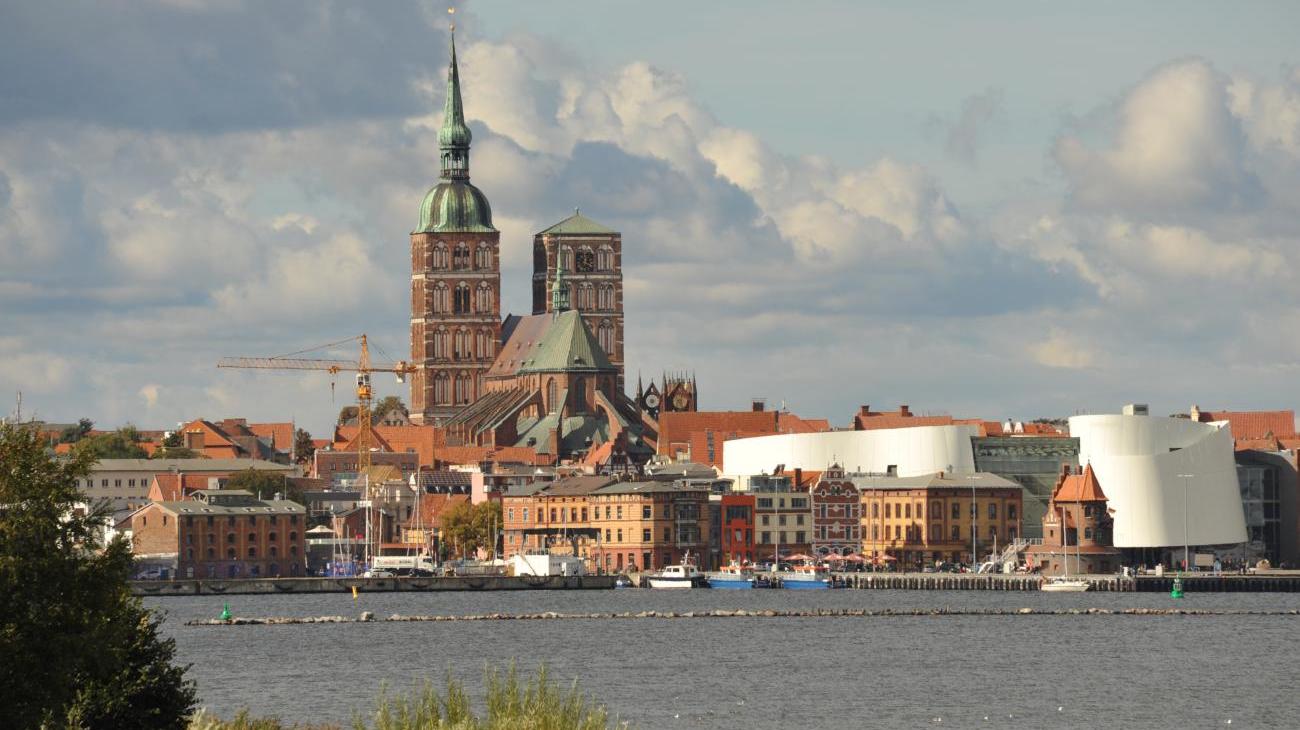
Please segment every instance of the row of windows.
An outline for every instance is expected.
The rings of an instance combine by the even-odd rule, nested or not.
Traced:
[[[924,519],[923,503],[917,502],[913,511],[913,503],[896,504],[892,503],[884,503],[883,510],[885,519],[895,518],[912,519],[914,510],[917,519]],[[951,519],[962,519],[961,502],[953,501],[951,505]],[[987,507],[988,519],[997,519],[999,510],[997,502],[988,502]],[[1012,504],[1007,507],[1007,519],[1012,520],[1017,519],[1017,512],[1016,505]],[[872,502],[871,507],[871,517],[876,518],[880,517],[881,507],[880,503]],[[931,504],[931,516],[937,516],[942,511],[941,503],[936,501]],[[969,502],[970,516],[975,516],[977,503]]]
[[[843,534],[841,539],[850,540],[856,540],[860,539],[861,529],[859,525],[848,525],[842,530]],[[830,533],[827,525],[818,525],[815,531],[818,540],[827,540]]]
[[[482,242],[472,250],[472,259],[470,245],[466,243],[458,243],[450,250],[446,244],[439,242],[430,249],[429,268],[436,270],[468,270],[472,268],[478,270],[485,271],[494,269],[494,260],[492,248],[489,244]]]
[[[452,331],[442,327],[434,330],[426,345],[426,357],[433,359],[474,360],[490,359],[495,357],[495,337],[490,329],[471,330],[463,328]]]
[[[238,553],[234,547],[228,547],[225,551],[224,557],[227,559],[237,559]],[[246,552],[246,559],[257,559],[258,555],[257,547],[249,546]],[[273,545],[268,548],[267,557],[274,559],[279,557],[278,547]],[[215,548],[210,546],[206,550],[205,556],[207,560],[215,560],[217,556]],[[192,562],[195,558],[195,552],[193,548],[187,548],[186,553],[186,559]],[[289,557],[297,557],[298,553],[298,549],[296,545],[291,545],[288,551]]]
[[[267,534],[267,542],[273,542],[278,541],[279,534],[273,531]],[[230,532],[226,534],[226,542],[232,544],[236,542],[236,533]],[[247,534],[247,542],[257,542],[258,538],[257,533],[251,532]],[[195,542],[193,533],[187,533],[185,537],[185,544],[189,545]],[[218,540],[216,533],[207,533],[207,541],[211,544]],[[288,532],[288,540],[295,543],[297,539],[297,532]]]
[[[806,542],[806,534],[803,530],[791,533],[784,531],[780,531],[775,533],[780,543],[785,544],[801,544]],[[772,544],[773,532],[765,531],[759,532],[760,540],[760,544],[767,545]],[[788,536],[794,539],[787,539]]]
[[[148,487],[151,482],[151,478],[142,478],[138,479],[130,478],[125,480],[117,478],[112,480],[112,487],[122,487],[124,480],[127,487],[136,487],[138,482],[138,487]],[[95,479],[91,478],[76,481],[77,486],[88,488],[93,488],[95,485]],[[110,480],[103,477],[100,481],[100,487],[105,488],[110,487]]]
[[[438,281],[428,289],[428,310],[436,314],[492,314],[495,310],[495,299],[493,287],[485,282],[481,282],[473,289],[467,282],[459,282],[453,290],[444,282]]]
[[[477,379],[468,373],[462,372],[454,376],[444,371],[439,371],[432,376],[433,403],[440,405],[461,405],[470,403],[475,397]]]
[[[616,307],[616,290],[613,284],[607,283],[596,286],[589,282],[582,282],[577,287],[575,302],[575,307],[581,311],[613,311]]]
[[[267,520],[268,524],[272,526],[278,524],[280,515],[251,515],[244,518],[244,522],[250,527],[255,527],[262,520]],[[298,515],[287,515],[287,523],[294,526],[298,525]],[[188,514],[185,518],[185,526],[192,527],[195,523],[195,516]],[[232,515],[226,517],[225,523],[231,527],[235,526],[238,518]],[[210,515],[205,517],[206,525],[212,528],[215,524],[215,516]],[[167,526],[169,522],[169,515],[164,512],[162,516],[162,525]],[[141,525],[146,527],[148,515],[141,515]],[[296,532],[290,532],[291,539],[296,539]],[[272,537],[277,533],[271,532]],[[252,532],[249,539],[253,539]]]
[[[819,503],[816,505],[818,516],[822,519],[827,519],[829,515],[837,518],[858,519],[861,515],[861,505],[855,501],[848,503],[839,503],[835,504]]]
[[[883,526],[884,539],[905,540],[912,542],[922,542],[924,538],[921,525],[900,526],[895,524],[892,528],[892,539],[890,526]],[[967,537],[963,538],[963,531],[960,525],[952,525],[950,531],[948,539],[954,541],[969,539],[969,531],[965,532]],[[942,525],[935,524],[930,527],[930,541],[936,542],[944,540]],[[998,540],[998,531],[996,526],[988,526],[987,533],[988,540],[993,541]],[[879,525],[871,525],[871,540],[880,540],[881,530]],[[1013,541],[1017,538],[1018,532],[1016,528],[1008,528],[1007,541]]]
[[[571,247],[561,247],[559,254],[562,258],[563,267],[570,272],[584,273],[613,271],[615,267],[614,258],[614,249],[610,246],[606,245],[595,249],[588,246],[582,246],[575,249]],[[546,270],[548,266],[546,251],[543,245],[539,244],[534,247],[534,271],[540,272]]]
[[[777,522],[778,526],[786,526],[787,522],[787,515],[783,514],[779,514]],[[798,526],[804,526],[804,514],[795,514],[795,524]],[[762,515],[760,521],[762,526],[770,526],[770,515]]]
[[[564,508],[549,507],[549,522],[553,523],[567,521],[573,523],[588,521],[588,507],[569,507],[567,516]],[[692,503],[676,504],[676,518],[680,520],[698,520],[699,512],[698,504]],[[614,506],[604,505],[604,519],[623,519],[623,505]],[[641,519],[653,519],[653,506],[644,504],[641,508]],[[672,504],[663,504],[662,516],[665,520],[673,518],[674,512]],[[515,511],[513,507],[506,510],[507,523],[515,520]],[[528,507],[521,508],[522,521],[528,522],[530,511]],[[543,522],[543,512],[539,509],[535,514],[538,524]],[[593,517],[600,519],[600,506],[593,509]],[[803,515],[798,515],[798,524],[803,525]],[[785,524],[785,516],[781,515],[781,524]]]
[[[808,498],[804,497],[790,497],[788,506],[792,509],[800,509],[807,508],[808,504]],[[758,509],[771,509],[773,506],[773,498],[767,497],[761,497],[756,499],[756,504]],[[783,497],[776,499],[776,505],[778,509],[785,509],[787,500]]]

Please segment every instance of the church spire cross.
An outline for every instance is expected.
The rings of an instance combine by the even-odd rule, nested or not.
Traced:
[[[441,162],[441,177],[445,180],[469,180],[469,151],[472,135],[464,119],[463,107],[454,37],[454,25],[453,23],[450,44],[450,60],[448,72],[443,124],[438,134]]]

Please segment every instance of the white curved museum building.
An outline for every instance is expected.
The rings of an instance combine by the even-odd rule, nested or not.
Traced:
[[[1080,438],[1079,463],[1092,465],[1114,519],[1113,542],[1116,547],[1163,547],[1183,545],[1219,545],[1245,542],[1246,530],[1234,458],[1234,442],[1226,422],[1200,423],[1185,419],[1130,415],[1088,415],[1069,418],[1070,435]]]
[[[971,438],[978,435],[979,427],[971,425],[946,425],[855,431],[839,431],[775,435],[728,440],[723,443],[723,461],[725,472],[732,475],[770,474],[779,465],[784,465],[788,471],[797,468],[821,472],[835,462],[850,472],[884,474],[894,466],[898,476],[914,476],[945,472],[959,474],[975,473]]]

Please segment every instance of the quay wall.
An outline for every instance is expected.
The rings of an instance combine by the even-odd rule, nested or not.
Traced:
[[[327,577],[289,578],[199,579],[134,581],[130,584],[134,596],[231,595],[351,592],[354,587],[360,592],[494,591],[509,590],[550,590],[611,589],[617,577],[608,575],[589,576],[466,576],[444,577],[343,578]]]

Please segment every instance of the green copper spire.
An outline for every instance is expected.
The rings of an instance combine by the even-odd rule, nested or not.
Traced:
[[[570,309],[569,286],[564,277],[564,254],[562,248],[557,247],[556,255],[557,259],[555,277],[552,287],[552,314],[556,315]]]
[[[473,136],[465,122],[465,110],[460,99],[460,71],[456,63],[456,33],[451,34],[451,65],[447,70],[447,99],[442,111],[442,129],[438,129],[438,148],[442,153],[442,180],[469,180],[469,143]]]
[[[465,122],[453,32],[451,44],[443,125],[438,132],[441,166],[440,182],[427,192],[421,206],[420,220],[415,232],[493,232],[490,206],[484,194],[469,183],[469,152],[472,135]]]

